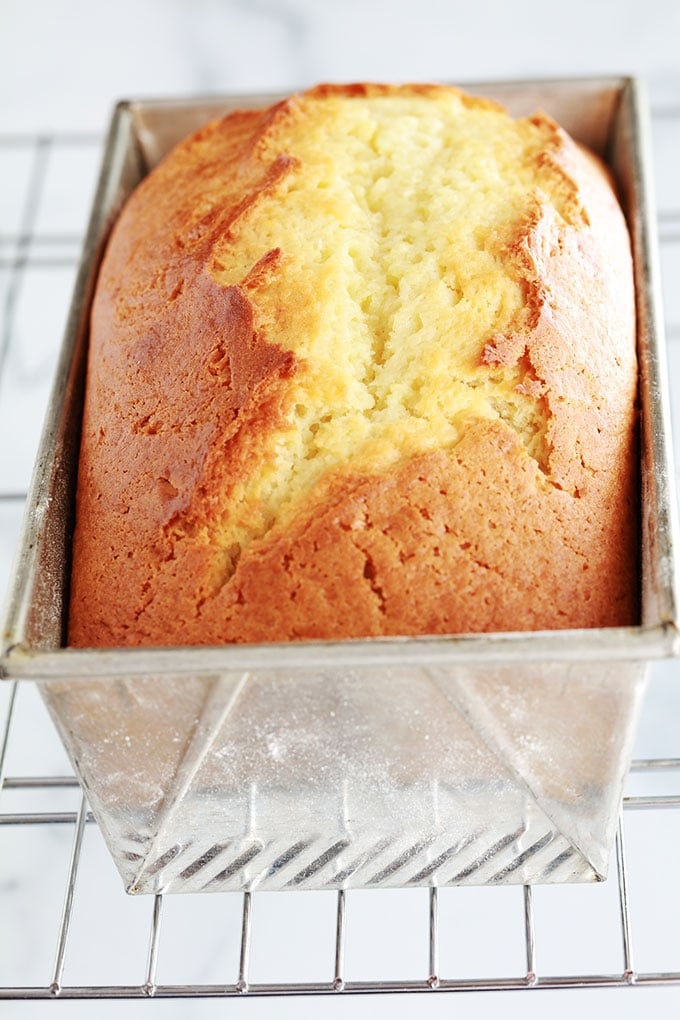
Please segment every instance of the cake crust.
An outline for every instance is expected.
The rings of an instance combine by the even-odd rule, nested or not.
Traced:
[[[495,104],[440,86],[322,86],[265,110],[233,113],[182,142],[134,192],[115,227],[103,261],[93,306],[74,538],[69,643],[78,646],[206,644],[629,625],[638,619],[635,312],[630,249],[625,222],[606,171],[543,114],[515,123]]]

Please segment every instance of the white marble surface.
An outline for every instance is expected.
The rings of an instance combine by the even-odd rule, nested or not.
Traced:
[[[114,101],[123,97],[295,89],[322,80],[487,80],[583,74],[636,73],[646,77],[653,102],[657,189],[664,238],[662,253],[675,419],[680,422],[680,244],[678,237],[680,117],[665,116],[680,107],[680,4],[675,0],[574,0],[568,3],[495,0],[477,4],[429,0],[230,0],[117,0],[116,4],[78,0],[0,0],[0,299],[9,342],[0,382],[0,495],[18,497],[25,491],[69,296],[75,255],[90,201],[101,136]],[[458,1012],[465,1017],[522,1016],[616,1013],[623,1018],[678,1015],[680,989],[649,989],[626,992],[556,992],[240,1002],[0,1003],[1,1017],[147,1015],[175,1017],[240,1016],[443,1016]],[[69,827],[0,833],[0,983],[44,983],[51,964],[70,838]],[[142,981],[150,904],[124,897],[95,833],[89,831],[65,978],[75,981]],[[543,972],[620,968],[615,899],[610,882],[598,889],[538,891],[536,909]],[[658,877],[673,868],[679,833],[670,820],[636,816],[629,828],[631,866],[639,866],[637,963],[641,969],[680,969],[677,923],[680,893],[659,894]],[[350,918],[349,975],[407,977],[424,966],[426,912],[422,894],[404,893],[376,901],[358,897]],[[442,900],[443,934],[464,919],[465,941],[452,937],[445,966],[489,974],[523,972],[519,891],[491,890]],[[329,946],[312,932],[333,930],[329,899],[308,895],[294,903],[263,899],[252,976],[266,980],[328,977]],[[198,903],[168,905],[160,961],[159,980],[219,980],[237,954],[234,900],[206,896]],[[61,774],[69,768],[34,690],[22,688],[8,755],[8,774]],[[680,678],[675,664],[656,668],[636,751],[637,756],[680,755]],[[21,510],[20,497],[0,499],[0,592],[6,583]],[[61,141],[45,151],[39,205],[30,202],[33,151],[28,136],[58,132]],[[72,810],[76,794],[65,790],[57,807]],[[31,248],[22,247],[20,236],[29,227],[36,236]],[[12,269],[13,259],[31,256],[20,275]],[[8,690],[0,689],[0,727]],[[18,793],[4,792],[20,810]]]
[[[119,0],[114,4],[83,0],[4,0],[1,6],[0,127],[101,129],[114,97],[214,91],[288,89],[322,80],[349,80],[362,78],[484,80],[513,77],[627,72],[648,75],[658,94],[676,95],[680,6],[672,0],[577,0],[567,3],[550,0],[487,0],[483,4],[454,0],[244,0]]]

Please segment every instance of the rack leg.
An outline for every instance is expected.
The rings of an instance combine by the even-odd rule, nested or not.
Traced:
[[[335,956],[334,978],[333,985],[334,989],[338,991],[342,991],[344,987],[344,960],[346,895],[344,889],[340,889],[338,893],[336,923]]]
[[[65,899],[60,922],[56,956],[49,991],[54,996],[58,996],[61,989],[66,947],[72,916],[75,888],[82,847],[85,825],[87,818],[87,800],[83,793],[77,818],[68,875]]]
[[[526,981],[528,985],[535,985],[537,981],[536,966],[535,939],[534,914],[533,903],[533,888],[529,885],[523,886],[524,898],[525,940],[527,968]]]
[[[623,815],[620,814],[616,838],[616,857],[618,877],[618,885],[622,938],[623,942],[624,974],[625,979],[632,985],[635,981],[635,973],[633,963],[628,883],[623,824]]]
[[[439,950],[438,927],[438,889],[434,886],[429,889],[429,970],[428,985],[433,989],[439,987]]]
[[[236,987],[239,992],[248,992],[248,976],[250,951],[252,909],[252,896],[251,892],[247,891],[243,893],[243,907],[241,941],[238,982]]]

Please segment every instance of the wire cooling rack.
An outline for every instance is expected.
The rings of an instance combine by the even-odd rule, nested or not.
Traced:
[[[72,837],[70,856],[63,876],[64,898],[61,914],[53,929],[54,961],[41,984],[0,986],[0,998],[28,999],[135,998],[267,996],[413,992],[498,991],[526,988],[545,989],[658,985],[680,985],[680,970],[654,971],[636,969],[633,949],[635,940],[631,909],[631,873],[626,859],[624,815],[642,809],[680,812],[680,794],[625,796],[616,841],[616,885],[618,912],[620,967],[611,973],[540,974],[537,967],[537,944],[533,888],[522,886],[522,908],[515,920],[523,943],[525,966],[521,975],[448,977],[441,966],[439,910],[441,897],[450,891],[427,890],[427,919],[423,916],[420,956],[423,964],[420,978],[349,980],[345,970],[347,914],[356,893],[336,892],[331,937],[325,939],[329,949],[326,980],[250,981],[250,961],[258,894],[238,894],[240,916],[231,918],[238,930],[237,965],[231,979],[220,983],[159,981],[157,973],[163,921],[163,897],[159,894],[149,901],[145,928],[147,935],[145,962],[140,961],[139,983],[73,984],[63,981],[69,935],[77,906],[76,887],[82,857],[86,827],[95,824],[82,793],[76,811],[29,811],[0,813],[1,826],[67,826]],[[4,790],[39,790],[45,793],[59,789],[78,787],[75,777],[14,777],[4,777]],[[635,761],[633,773],[660,772],[680,774],[680,759]],[[13,692],[4,729],[3,749],[7,746],[14,696]],[[667,887],[672,873],[661,876],[665,897],[675,893]]]
[[[32,684],[0,685],[0,949],[0,999],[234,997],[376,993],[680,985],[680,941],[676,935],[680,904],[680,878],[675,859],[680,833],[680,731],[669,755],[636,759],[622,806],[611,878],[600,886],[427,890],[282,894],[250,893],[205,897],[125,898],[86,802]],[[94,181],[102,140],[87,134],[0,137],[0,299],[2,303],[0,358],[0,579],[6,570],[18,528]],[[680,155],[680,106],[654,110],[653,122],[671,375],[680,383],[680,304],[672,281],[680,267],[680,194],[673,170]],[[657,666],[651,682],[662,690],[655,709],[668,725],[678,684],[674,665]],[[119,931],[114,953],[101,934]]]

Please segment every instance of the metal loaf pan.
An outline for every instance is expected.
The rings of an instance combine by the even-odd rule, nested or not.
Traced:
[[[633,237],[639,317],[642,519],[642,618],[639,626],[617,629],[211,648],[76,650],[64,648],[71,530],[89,306],[101,252],[110,225],[133,187],[176,141],[206,121],[235,107],[268,103],[271,96],[121,103],[115,111],[33,484],[5,625],[2,670],[5,677],[37,679],[129,892],[557,882],[601,879],[605,875],[647,667],[651,659],[675,654],[678,642],[674,540],[676,528],[666,400],[666,382],[645,107],[638,82],[620,79],[471,85],[467,88],[499,99],[516,115],[542,108],[609,162],[617,181]]]

